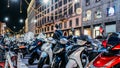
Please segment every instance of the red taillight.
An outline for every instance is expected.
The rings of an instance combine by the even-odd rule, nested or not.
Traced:
[[[103,27],[100,27],[100,30],[99,28],[101,35],[104,31]]]
[[[38,42],[38,45],[41,45],[41,42]]]
[[[111,49],[113,50],[120,50],[120,44],[116,45],[116,46]]]
[[[102,45],[106,48],[107,44],[107,40],[103,40],[105,41],[102,41]]]

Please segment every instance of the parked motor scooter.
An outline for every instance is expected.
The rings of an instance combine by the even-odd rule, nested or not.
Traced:
[[[31,66],[33,63],[36,59],[39,60],[39,57],[41,53],[41,49],[40,51],[42,45],[44,42],[44,40],[39,40],[41,39],[37,40],[38,41],[34,43],[36,43],[36,47],[31,50],[31,54],[29,60],[28,58],[28,62]]]
[[[114,33],[110,35],[107,40],[106,40],[102,42],[103,46],[108,50],[106,51],[101,53],[94,59],[88,64],[87,68],[120,68],[120,34],[118,33]]]
[[[44,65],[45,64],[49,65],[50,64],[52,63],[53,57],[53,51],[52,51],[54,46],[56,43],[56,41],[52,38],[51,37],[47,39],[47,42],[42,45],[41,49],[42,53],[41,51],[41,56],[40,56],[38,64],[38,68],[42,68]]]

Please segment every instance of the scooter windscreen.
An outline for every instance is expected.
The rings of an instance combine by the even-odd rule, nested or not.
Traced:
[[[62,53],[64,50],[64,46],[60,45],[62,44],[57,43],[53,50],[53,53],[56,54]]]

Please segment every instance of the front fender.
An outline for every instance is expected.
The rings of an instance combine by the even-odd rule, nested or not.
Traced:
[[[75,61],[73,60],[69,60],[66,66],[66,68],[72,68],[77,67],[77,65]]]

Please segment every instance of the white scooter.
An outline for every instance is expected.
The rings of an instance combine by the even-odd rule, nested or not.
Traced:
[[[48,38],[46,43],[42,45],[41,49],[42,51],[38,64],[38,68],[41,68],[45,65],[43,64],[48,64],[52,63],[53,55],[52,48],[55,43],[56,45],[56,41],[52,38],[50,38],[52,37]]]
[[[69,55],[68,58],[69,59],[67,64],[66,67],[67,68],[86,68],[86,67],[89,62],[87,55],[84,53],[85,48],[84,44],[87,42],[82,40],[77,40],[77,45],[74,45],[77,47],[75,49],[77,50],[71,50],[73,51],[72,54]],[[83,46],[82,47],[82,45],[83,45]]]

